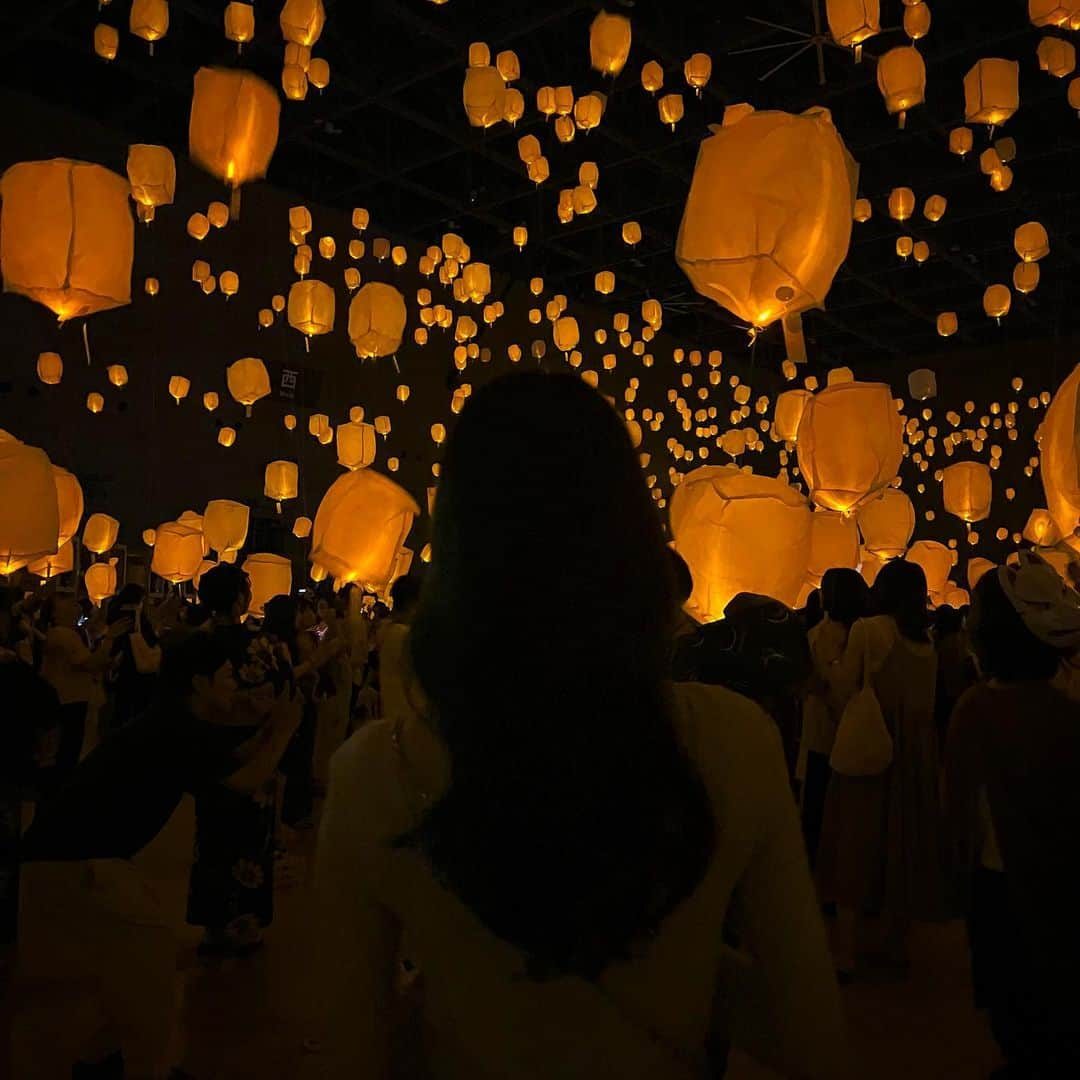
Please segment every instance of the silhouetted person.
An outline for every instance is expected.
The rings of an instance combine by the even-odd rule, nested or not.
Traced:
[[[1008,1077],[1063,1077],[1080,1075],[1080,992],[1076,973],[1080,964],[1080,879],[1076,871],[1076,843],[1080,828],[1080,706],[1052,684],[1063,658],[1080,647],[1080,597],[1064,586],[1055,571],[1031,554],[1022,553],[1019,567],[989,570],[975,587],[970,619],[971,639],[986,681],[966,691],[955,708],[948,733],[944,789],[953,863],[969,882],[968,920],[976,1005],[988,1010],[993,1033],[1009,1063]]]
[[[501,378],[475,393],[459,419],[443,460],[429,574],[409,638],[415,681],[406,688],[410,714],[364,726],[335,755],[318,851],[319,926],[323,930],[320,1017],[324,1076],[381,1078],[391,1075],[393,1028],[385,1019],[400,993],[411,999],[425,1033],[422,1045],[438,1074],[532,1078],[613,1076],[622,1080],[699,1077],[707,1067],[707,1043],[724,1036],[805,1076],[841,1076],[847,1060],[839,1004],[776,731],[757,706],[724,688],[666,682],[677,607],[661,528],[623,422],[605,401],[577,378],[530,373]],[[722,940],[725,925],[736,925],[748,949],[739,962]]]

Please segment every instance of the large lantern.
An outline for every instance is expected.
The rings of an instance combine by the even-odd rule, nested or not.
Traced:
[[[269,374],[264,362],[260,358],[248,357],[235,362],[226,369],[227,386],[232,397],[239,403],[245,406],[247,416],[251,416],[251,407],[257,401],[271,394]]]
[[[74,545],[70,540],[58,548],[56,553],[44,556],[27,564],[26,569],[28,573],[43,580],[47,580],[72,571],[74,567]],[[4,565],[0,558],[0,568]]]
[[[249,577],[251,588],[251,597],[247,614],[259,617],[263,616],[265,603],[276,596],[289,595],[292,588],[292,562],[288,559],[271,553],[257,553],[249,556],[240,567]]]
[[[888,384],[853,381],[827,387],[808,401],[799,427],[797,449],[799,465],[810,488],[811,497],[818,506],[845,513],[854,510],[891,482],[897,472],[903,456],[902,424]]]
[[[282,34],[285,40],[308,48],[316,44],[320,37],[325,23],[325,13],[323,0],[285,0],[279,18]]]
[[[383,590],[392,575],[395,562],[420,509],[409,493],[385,476],[369,468],[343,474],[328,489],[321,502],[315,517],[310,558],[313,563],[323,567],[341,583],[354,582],[376,591]]]
[[[861,46],[863,42],[880,32],[880,0],[827,0],[826,12],[829,29],[834,40],[838,45],[855,48],[857,59],[861,53]]]
[[[380,282],[368,282],[355,295],[350,303],[348,331],[358,357],[369,358],[391,355],[400,347],[407,320],[405,297],[393,286]]]
[[[244,70],[205,67],[196,72],[189,125],[189,153],[194,162],[233,189],[232,216],[238,216],[240,185],[264,177],[277,144],[280,112],[280,102],[277,92],[265,81]]]
[[[84,573],[84,582],[88,596],[95,606],[100,607],[103,601],[115,595],[117,587],[116,558],[94,563]]]
[[[695,587],[686,609],[697,619],[708,622],[721,618],[729,601],[741,591],[766,595],[792,606],[796,603],[804,580],[809,558],[812,516],[807,500],[781,479],[745,473],[734,466],[702,466],[687,475],[673,493],[669,514],[675,548],[690,566]]]
[[[126,179],[98,165],[64,159],[24,162],[9,168],[0,179],[0,195],[3,201],[0,217],[0,253],[5,291],[23,294],[51,309],[61,321],[129,304],[135,228],[127,202],[130,186]]]
[[[905,557],[907,561],[917,564],[923,569],[927,583],[928,592],[935,602],[939,602],[948,586],[948,578],[954,563],[953,553],[944,545],[936,541],[920,540],[911,545]]]
[[[203,516],[203,534],[209,548],[219,553],[240,550],[246,541],[249,525],[250,511],[247,505],[227,499],[210,500],[206,505]]]
[[[277,460],[269,463],[266,467],[264,474],[264,496],[275,501],[277,511],[280,515],[282,501],[296,498],[298,493],[298,466],[295,462],[284,460]]]
[[[1080,519],[1080,439],[1077,434],[1080,429],[1077,394],[1080,387],[1080,366],[1078,364],[1057,389],[1041,426],[1040,451],[1042,480],[1048,507],[1066,543],[1075,550],[1080,551],[1080,539],[1076,534]]]
[[[1037,546],[1044,547],[1050,547],[1060,542],[1062,538],[1061,532],[1048,510],[1044,508],[1037,508],[1032,510],[1022,534],[1024,539]]]
[[[947,466],[942,475],[944,509],[969,524],[986,519],[989,515],[992,501],[992,482],[990,468],[981,462],[966,461]]]
[[[506,86],[498,70],[494,67],[487,65],[466,68],[462,94],[465,111],[470,124],[475,127],[488,128],[502,120],[505,112]]]
[[[833,512],[819,510],[811,515],[811,538],[807,572],[807,578],[814,588],[820,587],[822,577],[829,568],[857,568],[860,560],[859,531],[854,518]]]
[[[1019,62],[996,58],[983,58],[976,63],[964,78],[965,106],[965,119],[970,123],[983,123],[992,127],[1004,124],[1019,108]]]
[[[858,510],[857,523],[863,538],[863,547],[870,553],[882,559],[888,559],[902,556],[907,549],[915,528],[915,511],[909,497],[898,489],[887,487],[879,497],[866,502]]]
[[[902,46],[890,50],[879,59],[877,74],[878,87],[884,99],[888,113],[899,116],[899,127],[905,127],[907,110],[925,102],[926,78],[925,62],[919,52],[914,46]]]
[[[624,16],[601,11],[594,19],[590,27],[589,44],[591,66],[605,75],[617,76],[626,64],[631,46],[632,32],[630,20]]]
[[[350,470],[365,468],[374,462],[376,454],[376,431],[372,425],[361,422],[351,422],[337,426],[336,432],[336,444],[339,464]]]
[[[192,580],[199,569],[204,557],[204,538],[202,530],[178,521],[163,523],[157,529],[150,570],[173,585]]]
[[[27,445],[0,431],[0,528],[0,574],[8,575],[33,561],[57,553],[60,522],[57,489],[51,464],[44,450]]]
[[[102,513],[95,513],[88,518],[84,527],[82,539],[83,545],[96,555],[103,555],[113,547],[117,542],[119,530],[119,522],[109,515]]]
[[[724,124],[702,143],[676,244],[676,259],[697,291],[726,308],[753,328],[763,328],[777,320],[822,305],[836,272],[847,253],[852,229],[858,170],[825,109],[812,109],[800,115],[775,111],[755,112],[748,106],[732,106],[725,111]],[[797,321],[785,318],[785,331],[797,332]]]
[[[311,337],[330,333],[334,326],[336,311],[336,297],[333,289],[325,283],[312,279],[295,282],[290,289],[288,300],[288,320],[291,326],[304,334],[309,345]]]

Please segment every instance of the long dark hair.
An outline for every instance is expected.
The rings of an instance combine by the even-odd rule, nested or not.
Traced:
[[[842,624],[850,629],[856,621],[867,613],[870,591],[864,579],[858,571],[848,568],[830,568],[822,575],[821,600],[824,612],[833,620]]]
[[[262,628],[263,633],[286,646],[293,664],[299,662],[299,649],[296,622],[299,605],[296,597],[282,594],[267,600],[264,606],[264,620]]]
[[[927,584],[924,570],[916,563],[900,558],[889,561],[878,573],[871,591],[872,606],[875,613],[892,616],[902,637],[915,642],[926,642],[930,639],[927,630],[929,619],[927,603]]]
[[[665,674],[676,612],[672,570],[660,526],[623,423],[601,397],[574,377],[523,373],[496,380],[471,398],[448,445],[437,499],[431,567],[410,637],[413,666],[452,758],[450,789],[401,843],[423,849],[438,874],[495,934],[523,950],[533,978],[575,974],[594,979],[611,962],[628,958],[633,944],[647,937],[704,876],[715,830],[706,790],[673,732]]]

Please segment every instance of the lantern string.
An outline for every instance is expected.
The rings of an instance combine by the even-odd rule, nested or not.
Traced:
[[[88,332],[87,323],[84,318],[82,325],[82,334],[87,364],[89,367],[91,364],[91,356],[88,338]]]
[[[239,184],[232,188],[230,199],[230,215],[233,220],[239,220],[241,205],[241,190]]]

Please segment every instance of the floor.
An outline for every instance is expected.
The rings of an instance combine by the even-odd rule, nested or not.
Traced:
[[[305,926],[308,915],[311,836],[298,836],[276,899],[276,917],[262,952],[248,959],[207,964],[196,957],[197,934],[185,927],[179,968],[183,1023],[187,1044],[184,1066],[198,1080],[295,1080],[304,1070]],[[963,927],[955,924],[918,927],[912,937],[912,971],[907,980],[856,983],[843,991],[860,1065],[859,1075],[880,1080],[945,1080],[981,1080],[1000,1063],[983,1018],[972,1009]],[[23,999],[12,1025],[11,1080],[67,1080],[71,1053],[65,1039],[66,1025],[55,1025],[56,996],[43,1000]],[[139,858],[181,926],[193,820],[191,806],[185,802],[159,839]],[[777,1074],[737,1056],[728,1073],[730,1080],[768,1080]]]

